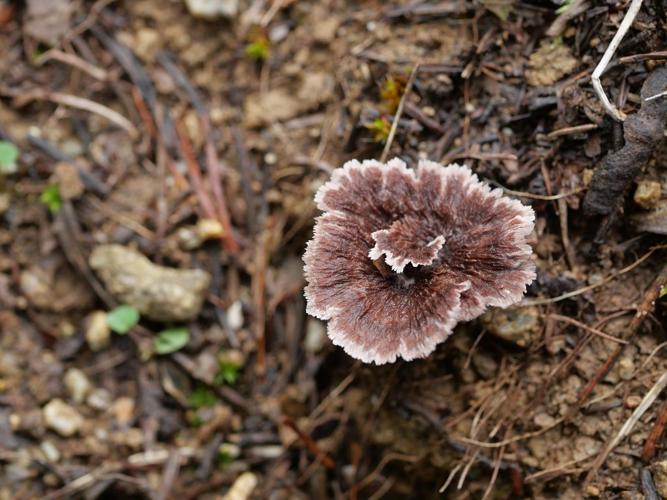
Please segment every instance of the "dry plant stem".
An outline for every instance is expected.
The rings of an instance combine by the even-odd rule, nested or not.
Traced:
[[[550,314],[549,317],[559,321],[567,322],[575,326],[600,337],[623,345],[628,344],[628,341],[609,335],[602,331],[584,324],[574,319],[569,317],[556,314]]]
[[[282,423],[292,429],[299,437],[303,442],[307,449],[321,461],[324,466],[330,469],[335,469],[335,462],[327,453],[320,449],[316,442],[309,436],[305,433],[293,422],[291,418],[287,416],[282,416]]]
[[[607,67],[623,38],[632,24],[642,5],[643,0],[632,0],[627,12],[622,21],[617,32],[613,38],[600,61],[591,75],[592,84],[595,91],[603,106],[609,115],[619,121],[624,121],[627,116],[615,107],[610,101],[605,93],[600,81],[600,79]]]
[[[419,69],[419,62],[413,67],[409,78],[400,101],[392,123],[392,126],[384,148],[379,161],[383,163],[385,162],[389,154],[391,146],[395,137],[399,122],[403,112],[407,98],[410,92]]]
[[[667,401],[664,401],[658,413],[658,416],[650,433],[644,445],[641,457],[644,463],[650,463],[654,456],[658,442],[660,442],[667,424]]]
[[[221,167],[217,154],[208,117],[200,116],[201,121],[203,122],[206,133],[205,154],[206,152],[207,169],[216,207],[217,218],[223,229],[222,239],[225,249],[230,252],[235,254],[240,250],[239,245],[234,237],[230,220],[222,187],[223,185]]]
[[[571,298],[605,285],[622,275],[634,269],[652,255],[655,250],[665,248],[664,244],[652,248],[635,262],[617,272],[612,274],[598,283],[593,284],[561,295],[556,297],[523,301],[516,307],[524,307],[540,305],[544,305],[557,302]]]
[[[186,164],[193,189],[197,196],[201,208],[204,213],[205,217],[217,220],[215,209],[208,192],[206,191],[199,166],[195,158],[193,150],[185,128],[181,122],[177,120],[175,123],[175,127],[178,137],[180,145],[181,153]]]
[[[251,287],[253,302],[255,311],[254,332],[257,343],[257,347],[256,370],[259,375],[264,375],[266,368],[266,331],[265,327],[266,319],[266,274],[268,263],[268,251],[269,229],[267,226],[260,234],[256,245]]]
[[[86,73],[93,78],[102,81],[106,81],[109,76],[107,71],[88,62],[77,55],[64,52],[55,48],[49,50],[37,59],[36,64],[41,66],[48,61],[52,60],[64,63],[76,68]]]
[[[41,89],[34,89],[26,91],[21,91],[3,86],[0,90],[0,94],[9,96],[15,98],[16,102],[19,107],[35,100],[43,100],[85,111],[101,116],[124,130],[133,138],[137,138],[139,133],[135,126],[126,118],[119,113],[103,105],[85,98],[80,97],[60,92],[54,92]]]
[[[667,282],[667,266],[665,266],[645,293],[644,297],[628,327],[629,334],[625,340],[630,341],[638,331],[644,319],[652,309],[655,301],[659,296],[661,289]],[[625,345],[618,345],[606,361],[602,364],[588,384],[580,391],[577,402],[573,408],[569,412],[568,418],[572,416],[586,401],[596,386],[609,372],[623,351]]]
[[[577,265],[575,252],[570,242],[568,220],[568,206],[566,200],[563,198],[559,198],[557,202],[558,209],[562,243],[564,248],[567,261],[571,270],[575,269]]]
[[[644,397],[642,401],[625,423],[614,438],[610,441],[602,452],[595,461],[585,479],[585,484],[590,482],[596,475],[599,469],[605,461],[607,457],[623,438],[627,436],[642,416],[650,407],[658,396],[667,385],[667,373],[663,373],[653,386]]]
[[[559,137],[575,134],[597,129],[599,125],[592,123],[568,127],[555,130],[546,135],[548,140],[553,140]]]

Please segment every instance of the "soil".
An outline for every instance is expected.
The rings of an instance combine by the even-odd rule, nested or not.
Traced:
[[[0,138],[19,147],[17,169],[0,173],[0,499],[55,498],[583,498],[656,498],[667,493],[667,454],[662,437],[667,411],[661,376],[667,371],[664,301],[667,156],[665,138],[641,145],[647,160],[609,216],[584,215],[583,200],[596,168],[624,146],[623,125],[606,115],[589,79],[626,13],[626,2],[589,2],[447,1],[241,0],[235,16],[198,19],[181,0],[31,0],[16,3],[0,0]],[[382,157],[384,149],[414,165],[419,158],[467,164],[482,178],[532,206],[538,216],[532,237],[538,274],[523,303],[464,324],[427,359],[380,366],[358,363],[328,341],[325,324],[306,315],[301,258],[317,215],[313,194],[345,160]],[[629,117],[640,110],[642,84],[667,58],[665,3],[646,0],[601,82],[610,98]],[[131,256],[128,295],[159,308],[122,334],[109,331],[107,314],[120,304],[108,285],[117,273],[101,278],[88,260],[95,249],[121,244]],[[620,439],[615,439],[634,413],[639,416]],[[193,272],[205,285],[192,285]]]

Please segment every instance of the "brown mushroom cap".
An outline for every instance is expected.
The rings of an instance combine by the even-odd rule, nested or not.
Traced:
[[[535,278],[535,267],[531,260],[532,251],[525,239],[533,229],[534,215],[532,209],[481,182],[467,167],[452,165],[445,167],[433,162],[420,161],[416,170],[408,169],[403,161],[395,159],[385,164],[375,161],[350,161],[334,172],[330,181],[321,187],[315,197],[317,207],[324,212],[317,220],[313,238],[309,243],[304,257],[307,286],[305,290],[308,313],[328,322],[328,335],[350,355],[365,362],[386,363],[401,357],[407,360],[425,356],[449,336],[456,323],[474,318],[490,306],[505,307],[521,300],[527,285]]]

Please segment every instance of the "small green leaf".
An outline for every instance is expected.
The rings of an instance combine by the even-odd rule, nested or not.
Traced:
[[[218,372],[216,375],[214,380],[215,384],[220,385],[226,384],[233,385],[237,381],[239,374],[242,365],[233,362],[220,360],[219,363]]]
[[[131,328],[135,326],[139,321],[140,315],[137,309],[128,305],[122,305],[107,313],[107,323],[110,329],[116,333],[121,334],[125,334],[129,332]]]
[[[246,46],[245,51],[247,56],[251,59],[258,61],[265,61],[269,56],[269,47],[268,40],[263,38],[259,38]]]
[[[218,452],[217,459],[217,463],[219,467],[223,467],[223,468],[233,463],[234,462],[234,458],[232,456],[228,451],[224,450],[219,450]]]
[[[17,170],[17,161],[19,156],[19,152],[17,148],[13,143],[6,141],[0,141],[0,174],[14,174]]]
[[[187,345],[190,337],[189,329],[180,327],[181,328],[172,328],[164,330],[157,337],[154,344],[155,352],[159,354],[167,354],[175,352]]]
[[[53,214],[56,214],[60,209],[62,205],[62,199],[60,193],[59,187],[56,185],[50,185],[43,191],[40,197],[40,201],[46,205]]]
[[[190,406],[194,409],[199,409],[205,407],[212,407],[217,403],[217,399],[214,393],[209,389],[204,386],[199,386],[189,395],[188,400]]]
[[[665,286],[662,286],[660,291],[659,298],[661,298],[667,295],[667,285],[663,285]]]
[[[572,4],[572,0],[565,0],[560,7],[556,10],[556,14],[562,14],[568,10],[571,6]]]

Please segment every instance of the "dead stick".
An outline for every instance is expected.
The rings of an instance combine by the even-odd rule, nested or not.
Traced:
[[[644,319],[652,309],[655,301],[659,296],[662,288],[667,282],[667,265],[660,272],[652,284],[647,290],[639,307],[628,328],[629,334],[625,340],[630,341],[638,331]],[[584,388],[579,393],[577,402],[568,414],[568,418],[572,416],[583,405],[599,382],[608,374],[620,356],[626,345],[618,345],[610,356],[599,368],[594,376]]]
[[[235,253],[239,252],[239,245],[234,237],[230,220],[222,187],[223,185],[220,161],[219,162],[214,142],[209,118],[205,115],[200,115],[200,120],[202,124],[206,135],[205,152],[208,176],[212,191],[218,219],[223,229],[222,239],[223,245],[228,252]]]
[[[413,68],[400,101],[399,105],[393,120],[392,126],[380,159],[380,162],[385,162],[389,153],[392,144],[397,130],[399,121],[401,117],[406,103],[407,97],[409,94],[419,69],[419,64],[415,64]]]
[[[641,457],[644,463],[650,463],[654,455],[658,443],[663,435],[667,421],[667,401],[664,401],[658,413],[658,416],[652,429],[644,445]]]
[[[287,416],[282,416],[282,423],[292,429],[299,437],[303,442],[307,449],[321,461],[328,469],[335,469],[335,462],[327,453],[320,449],[316,442],[308,435],[300,429],[296,425],[291,418]]]
[[[194,155],[193,149],[184,126],[179,120],[175,120],[175,127],[180,144],[181,154],[186,164],[191,182],[198,199],[200,205],[204,213],[205,217],[212,219],[217,220],[216,212],[212,201],[204,186],[201,171]]]

